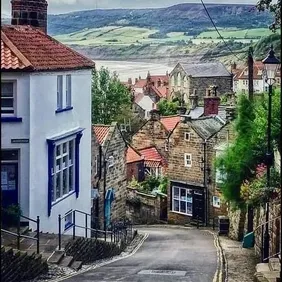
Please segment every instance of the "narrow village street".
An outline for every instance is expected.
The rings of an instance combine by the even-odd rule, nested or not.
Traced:
[[[138,251],[131,256],[114,262],[93,270],[75,276],[63,281],[74,282],[88,282],[92,281],[103,282],[114,282],[121,281],[132,282],[136,281],[145,282],[177,281],[196,282],[212,282],[217,268],[217,253],[214,244],[214,237],[206,231],[191,229],[151,228],[137,230],[141,233],[149,233],[148,237]]]

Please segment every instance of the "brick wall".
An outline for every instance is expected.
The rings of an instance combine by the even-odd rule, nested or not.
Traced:
[[[115,197],[111,207],[111,220],[114,221],[125,217],[126,195],[126,144],[116,124],[115,126],[111,126],[107,139],[103,144],[102,165],[104,158],[104,153],[107,160],[112,155],[114,159],[114,166],[107,168],[106,179],[106,190],[113,187],[114,191]],[[99,212],[100,226],[103,226],[104,212],[104,197],[103,193],[104,187],[104,170],[102,167],[100,182],[97,175],[93,175],[96,170],[95,163],[96,162],[92,161],[92,187],[98,187],[99,195]],[[95,156],[99,155],[99,145],[97,141],[95,136],[93,136],[92,143],[92,160],[94,160]]]
[[[10,248],[1,247],[1,281],[12,282],[16,282],[34,279],[35,278],[40,275],[48,272],[48,265],[46,261],[41,258],[41,255],[33,254],[29,255],[25,252],[17,251]]]

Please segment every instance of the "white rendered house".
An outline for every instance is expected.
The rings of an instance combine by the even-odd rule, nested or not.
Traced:
[[[24,215],[34,219],[40,216],[40,231],[52,233],[58,233],[58,215],[64,216],[72,210],[79,210],[90,213],[91,209],[91,69],[95,66],[92,61],[53,39],[39,28],[23,25],[10,25],[1,27],[1,57],[1,124],[2,128],[1,141],[1,171],[2,205],[7,207],[12,204],[19,204]],[[76,225],[84,225],[85,215],[77,215],[76,220]],[[63,224],[69,225],[73,220],[71,215],[64,219]],[[77,234],[85,234],[84,229],[78,230]],[[35,223],[29,223],[30,228],[35,229]],[[28,5],[30,1],[22,1],[24,5]]]

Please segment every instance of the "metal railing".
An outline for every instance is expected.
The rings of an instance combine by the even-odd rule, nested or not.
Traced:
[[[1,232],[17,237],[17,249],[20,250],[20,244],[21,238],[24,238],[34,240],[36,241],[36,253],[39,254],[40,250],[40,219],[38,215],[36,220],[19,214],[18,216],[17,214],[17,233],[4,229],[1,228]],[[36,223],[36,237],[26,236],[28,235],[21,234],[20,229],[20,219],[22,218],[26,219],[35,223]]]
[[[267,258],[263,258],[263,250],[264,232],[265,231],[264,229],[266,224],[268,223],[268,224],[278,219],[280,219],[280,216],[279,216],[272,219],[267,222],[265,222],[257,226],[253,231],[255,237],[256,237],[256,233],[261,229],[260,239],[259,242],[256,240],[255,239],[254,245],[255,249],[256,247],[260,253],[261,261],[262,262],[268,261],[269,258],[278,257],[279,257],[280,254],[281,256],[281,252],[278,252],[274,254],[272,254],[268,257]],[[271,232],[271,228],[269,228],[269,232]],[[280,235],[281,237],[281,234]]]
[[[58,249],[61,250],[62,246],[62,235],[69,230],[72,229],[72,237],[74,241],[76,234],[76,228],[85,229],[85,238],[88,238],[88,234],[90,230],[90,238],[98,239],[98,237],[104,238],[104,241],[107,241],[107,238],[110,237],[110,241],[116,243],[122,240],[128,241],[129,235],[131,239],[133,235],[132,228],[132,224],[128,221],[124,220],[112,223],[109,228],[105,230],[101,230],[98,228],[93,228],[89,227],[89,222],[88,217],[90,217],[90,222],[93,217],[88,213],[78,210],[73,210],[63,216],[63,218],[59,213],[58,218]],[[71,214],[72,212],[72,223],[65,227],[63,232],[62,230],[62,222],[65,218]],[[85,225],[83,226],[76,224],[76,213],[84,215],[84,221]]]

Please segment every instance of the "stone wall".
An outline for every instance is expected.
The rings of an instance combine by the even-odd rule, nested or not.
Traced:
[[[41,258],[41,255],[33,254],[29,255],[25,252],[17,251],[10,248],[1,247],[1,281],[8,282],[16,282],[30,280],[35,278],[40,275],[48,272],[48,265],[46,261]]]
[[[228,211],[228,215],[230,224],[229,231],[229,236],[231,239],[240,241],[243,239],[244,233],[244,229],[246,217],[246,212],[242,210],[229,207]]]
[[[106,141],[102,145],[102,151],[101,162],[102,166],[100,175],[102,179],[99,179],[99,174],[95,175],[96,167],[95,168],[96,163],[92,161],[92,187],[97,187],[99,195],[99,212],[98,216],[100,221],[100,226],[103,227],[104,211],[104,170],[103,166],[104,158],[109,159],[109,157],[113,157],[113,165],[109,167],[109,165],[107,162],[106,179],[106,190],[112,188],[114,189],[114,200],[111,206],[111,221],[118,220],[125,217],[126,195],[126,144],[117,125],[114,123],[110,128]],[[92,142],[92,160],[94,160],[97,155],[99,156],[99,144],[96,139],[93,133]]]
[[[127,218],[129,218],[133,224],[147,224],[158,223],[167,216],[165,214],[167,209],[166,204],[167,206],[167,198],[165,194],[158,194],[154,195],[142,193],[131,187],[127,187]]]
[[[119,245],[113,243],[101,241],[102,240],[89,239],[80,237],[74,240],[70,240],[65,247],[65,251],[67,256],[71,256],[77,261],[82,261],[84,265],[86,263],[90,263],[95,261],[101,259],[109,258],[120,254],[124,250],[125,246],[123,242]]]

